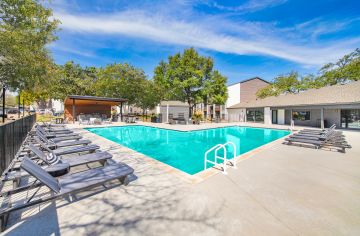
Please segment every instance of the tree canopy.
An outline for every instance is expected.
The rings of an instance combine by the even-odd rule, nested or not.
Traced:
[[[298,73],[294,72],[276,77],[271,85],[269,85],[261,89],[257,93],[257,97],[262,98],[270,96],[277,96],[284,93],[296,93],[312,88],[318,88],[326,86],[333,85],[340,83],[345,83],[351,81],[355,81],[360,79],[360,49],[357,49],[351,53],[346,55],[340,59],[335,63],[329,63],[323,66],[320,70],[318,76],[311,75],[307,75],[300,77]]]
[[[189,115],[191,116],[193,107],[198,103],[211,101],[223,105],[227,98],[227,93],[226,86],[227,78],[223,76],[217,71],[213,71],[213,62],[212,58],[199,55],[197,51],[193,48],[185,49],[183,53],[178,53],[169,57],[167,62],[161,61],[154,71],[154,81],[161,89],[163,98],[169,100],[180,100],[188,103],[189,107]]]
[[[38,1],[30,0],[1,0],[0,5],[0,81],[2,86],[8,87],[14,90],[32,89],[39,81],[43,82],[50,77],[55,70],[55,65],[46,47],[46,45],[57,39],[55,34],[59,21],[53,19],[52,10],[44,7]]]

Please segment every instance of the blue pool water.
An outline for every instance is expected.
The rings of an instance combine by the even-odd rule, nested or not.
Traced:
[[[146,155],[192,175],[204,170],[204,154],[210,148],[220,143],[222,144],[229,141],[233,142],[236,146],[236,154],[239,155],[280,138],[289,134],[291,132],[284,130],[266,129],[234,126],[230,127],[191,131],[187,132],[156,128],[147,126],[134,125],[130,126],[97,128],[88,128],[89,131],[110,140]],[[233,151],[230,147],[227,153],[228,158],[233,157]],[[211,165],[206,166],[211,168]]]

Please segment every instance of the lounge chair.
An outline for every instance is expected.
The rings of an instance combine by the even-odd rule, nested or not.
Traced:
[[[39,142],[40,147],[45,150],[53,153],[53,154],[61,156],[62,155],[66,155],[78,153],[88,152],[92,153],[101,148],[97,145],[91,144],[92,145],[76,146],[68,146],[61,148],[59,148],[52,150],[45,144],[41,142],[40,144]],[[29,150],[27,149],[26,148],[23,152],[19,153],[19,157],[22,157],[28,154]]]
[[[36,131],[38,131],[42,133],[44,135],[51,138],[55,138],[66,137],[73,136],[77,137],[80,135],[76,134],[74,134],[71,130],[71,133],[67,132],[68,133],[61,133],[63,132],[58,133],[58,132],[47,131],[40,126],[37,126],[36,129]]]
[[[64,124],[54,124],[50,122],[44,122],[44,121],[41,123],[37,123],[35,124],[43,127],[47,129],[67,129]]]
[[[307,139],[320,140],[337,139],[344,139],[344,137],[342,134],[342,132],[330,131],[326,131],[322,134],[302,133],[296,133],[290,136],[290,138],[298,138]]]
[[[39,144],[43,143],[44,144],[50,149],[54,149],[66,147],[72,146],[87,145],[91,143],[91,141],[86,139],[77,140],[69,141],[64,141],[55,143],[45,137],[35,136],[34,138],[35,142]]]
[[[53,177],[38,165],[28,158],[24,158],[21,164],[21,168],[27,172],[43,184],[43,185],[39,187],[34,184],[38,189],[37,191],[29,196],[27,196],[20,200],[14,201],[8,201],[8,205],[0,207],[1,226],[1,230],[4,230],[6,225],[8,216],[11,212],[57,199],[85,190],[102,185],[107,182],[118,179],[126,186],[129,182],[129,176],[135,171],[130,167],[123,163],[117,163],[101,167],[63,176],[57,179]],[[38,195],[38,190],[42,186],[46,186],[52,194],[46,195],[42,193]],[[8,194],[15,194],[19,191],[15,190]]]
[[[98,162],[104,166],[107,160],[112,158],[111,154],[107,152],[99,152],[82,155],[72,156],[64,158],[61,158],[55,154],[50,152],[46,153],[41,150],[37,147],[30,143],[29,147],[31,151],[41,162],[45,167],[44,169],[51,175],[55,177],[68,173],[70,168],[75,166],[86,165],[91,163]],[[9,171],[3,176],[3,181],[17,181],[16,187],[19,185],[19,181],[21,177],[25,176],[25,173],[19,171],[15,167]]]
[[[82,114],[78,116],[78,120],[79,124],[82,124],[89,125],[89,123],[90,121],[88,116],[83,114]]]
[[[288,142],[286,144],[290,145],[294,143],[296,143],[302,145],[304,144],[309,145],[313,145],[317,149],[324,147],[331,147],[340,148],[340,151],[344,153],[346,148],[351,148],[351,144],[350,146],[344,139],[334,139],[328,138],[323,140],[319,139],[306,138],[302,137],[289,137],[284,140]]]
[[[330,131],[334,131],[336,127],[336,126],[334,123],[332,126],[326,129],[319,130],[313,129],[304,129],[299,131],[299,133],[303,133],[318,134],[322,134]]]
[[[76,134],[75,136],[75,134],[59,137],[51,135],[44,134],[44,133],[39,130],[36,130],[35,135],[39,136],[39,137],[41,136],[50,140],[51,140],[51,142],[57,143],[59,142],[71,140],[78,140],[82,139],[82,137]]]
[[[73,132],[73,131],[68,129],[62,128],[46,128],[42,126],[37,125],[36,128],[38,129],[42,132],[47,133],[45,132],[52,134],[58,135],[63,134],[72,134]]]

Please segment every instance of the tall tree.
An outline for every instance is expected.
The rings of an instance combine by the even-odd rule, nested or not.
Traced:
[[[144,80],[139,84],[138,84],[141,89],[141,94],[140,92],[135,105],[143,110],[143,115],[145,114],[146,110],[151,109],[149,110],[153,109],[160,103],[161,99],[161,94],[160,90],[161,88],[155,84],[153,80]]]
[[[209,57],[200,56],[194,48],[188,48],[190,49],[185,49],[183,53],[179,53],[169,57],[167,62],[161,61],[159,65],[155,68],[154,75],[154,80],[156,84],[162,88],[164,98],[178,100],[188,103],[189,107],[189,116],[191,117],[194,106],[205,96],[214,98],[217,96],[221,96],[220,90],[214,89],[210,89],[211,80],[213,75],[217,76],[221,73],[213,73],[213,60]],[[226,80],[219,80],[219,77],[214,79],[218,82],[226,82]],[[216,98],[219,102],[222,99]],[[215,93],[210,94],[211,90]]]
[[[350,81],[355,81],[360,79],[360,50],[358,47],[356,50],[344,56],[335,63],[329,63],[323,66],[320,70],[321,75],[317,78],[317,82],[320,86],[333,85],[338,83],[342,83]]]
[[[49,97],[57,99],[64,100],[66,96],[71,95],[95,95],[95,90],[94,85],[96,81],[97,75],[97,69],[93,67],[88,67],[82,68],[79,64],[75,64],[72,60],[63,65],[58,67],[58,73],[56,77],[51,81],[52,83],[50,89],[46,90],[50,92]]]
[[[344,56],[335,63],[329,63],[323,66],[320,70],[318,76],[311,75],[307,75],[299,77],[298,73],[294,72],[289,73],[289,74],[276,77],[271,85],[261,89],[257,93],[257,97],[262,98],[270,96],[276,96],[280,94],[287,93],[296,93],[312,88],[318,88],[326,86],[333,85],[340,83],[345,83],[351,81],[355,81],[360,79],[360,49],[357,49],[352,52]]]
[[[56,39],[55,32],[59,22],[53,18],[51,9],[44,8],[38,1],[32,0],[2,0],[0,4],[0,81],[1,85],[9,87],[13,89],[31,89],[37,83],[43,82],[48,78],[50,73],[53,72],[54,64],[45,46]]]
[[[98,76],[97,80],[95,84],[96,95],[100,96],[113,97],[119,97],[123,98],[128,99],[128,104],[132,105],[136,103],[138,98],[142,94],[141,85],[146,79],[146,76],[143,70],[130,65],[125,63],[124,64],[116,63],[99,69]]]

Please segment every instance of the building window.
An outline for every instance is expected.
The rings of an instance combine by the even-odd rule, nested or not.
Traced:
[[[293,111],[293,120],[306,121],[310,120],[310,111]]]
[[[247,109],[246,114],[247,118],[247,122],[264,122],[264,110],[262,109]]]
[[[360,109],[342,109],[341,112],[341,128],[360,129]]]

